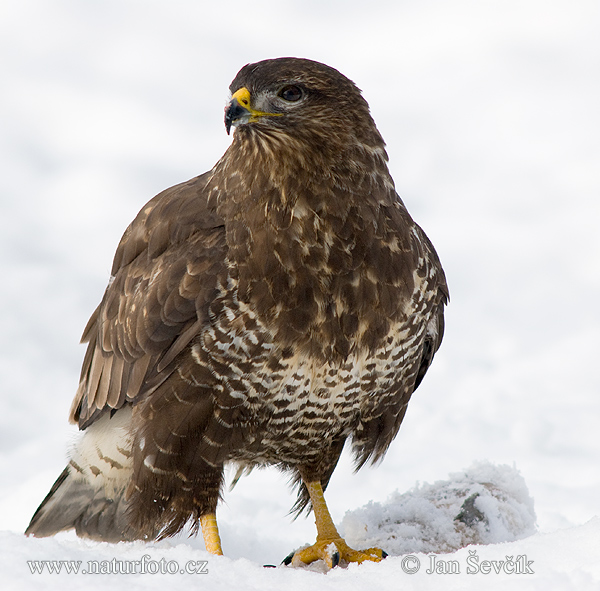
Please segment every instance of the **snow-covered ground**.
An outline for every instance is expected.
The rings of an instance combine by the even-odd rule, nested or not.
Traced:
[[[27,561],[42,560],[134,561],[146,555],[165,564],[210,561],[197,586],[209,589],[394,589],[476,588],[565,589],[600,588],[600,383],[598,368],[600,317],[600,6],[596,0],[425,0],[421,2],[314,0],[292,3],[107,0],[103,2],[23,0],[3,3],[0,13],[0,469],[0,578],[2,589],[94,588],[106,585],[106,576],[31,574]],[[119,236],[142,205],[159,190],[208,170],[229,145],[221,120],[229,83],[244,63],[284,55],[308,56],[338,68],[362,88],[389,149],[391,170],[401,197],[435,244],[447,272],[451,293],[445,341],[427,377],[412,401],[403,427],[382,465],[353,474],[348,455],[339,464],[326,495],[335,520],[360,543],[360,523],[397,538],[387,561],[323,573],[285,568],[263,569],[315,537],[312,518],[293,521],[286,515],[294,500],[282,475],[272,470],[257,471],[240,481],[218,510],[226,558],[208,557],[200,539],[114,546],[81,541],[69,532],[47,540],[27,539],[20,533],[64,465],[66,446],[77,434],[66,420],[84,350],[77,344],[83,327],[102,294]],[[437,515],[440,486],[455,491],[467,482],[481,492],[509,488],[504,500],[519,499],[520,530],[505,544],[492,536],[457,551],[410,543],[434,524],[441,539],[456,514]],[[188,584],[198,574],[109,575],[113,589],[164,588],[165,584]],[[474,506],[490,510],[487,533],[503,520],[500,499],[492,494]],[[411,530],[406,521],[414,508],[428,526]],[[432,561],[460,574],[427,573]],[[531,534],[529,495],[534,503],[538,533]],[[488,488],[482,484],[484,465],[493,473]],[[467,572],[487,561],[490,574]]]

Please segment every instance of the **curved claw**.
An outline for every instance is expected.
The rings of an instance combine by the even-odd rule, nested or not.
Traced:
[[[292,562],[293,557],[295,553],[295,551],[293,551],[283,559],[281,563],[282,564],[286,566],[289,566]]]

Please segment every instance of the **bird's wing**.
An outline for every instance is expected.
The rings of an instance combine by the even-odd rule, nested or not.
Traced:
[[[208,308],[216,293],[219,277],[225,270],[227,249],[223,222],[209,205],[206,187],[208,178],[206,174],[161,192],[145,206],[125,232],[116,252],[110,282],[100,304],[91,317],[84,331],[82,342],[89,343],[83,364],[79,387],[71,408],[70,419],[84,429],[105,411],[115,409],[153,391],[169,377],[175,368],[175,360],[208,321]]]
[[[433,294],[432,301],[432,316],[428,325],[421,355],[421,359],[414,386],[414,391],[418,388],[433,360],[434,356],[441,344],[444,333],[444,309],[449,300],[449,292],[446,278],[437,254],[430,240],[418,225],[415,225],[424,251],[424,259],[426,268],[425,275],[432,275],[432,280],[429,288]]]
[[[398,197],[399,206],[394,213],[399,212],[407,222],[396,225],[402,249],[410,253],[409,264],[405,269],[406,282],[413,287],[412,301],[413,311],[403,328],[412,336],[419,330],[424,329],[417,347],[412,347],[407,338],[403,346],[407,364],[415,364],[414,380],[406,382],[402,379],[398,380],[392,397],[374,397],[369,417],[354,434],[353,441],[356,469],[360,468],[369,460],[374,463],[381,460],[397,433],[406,411],[410,398],[423,379],[442,341],[444,330],[444,307],[448,301],[449,295],[445,275],[438,256],[430,240],[423,231],[409,216]],[[408,278],[409,274],[416,278],[412,283]],[[416,277],[421,278],[417,283]]]

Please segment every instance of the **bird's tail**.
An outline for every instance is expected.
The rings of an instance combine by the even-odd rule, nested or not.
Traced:
[[[112,416],[107,413],[86,429],[81,439],[73,450],[69,463],[35,513],[25,533],[39,537],[50,536],[64,530],[75,529],[79,536],[110,542],[138,539],[142,537],[132,530],[127,517],[128,505],[124,494],[131,478],[132,468],[129,429],[131,418],[131,409],[125,406]]]

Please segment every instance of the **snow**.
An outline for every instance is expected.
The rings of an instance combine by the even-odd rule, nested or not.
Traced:
[[[451,473],[449,480],[418,486],[403,494],[395,491],[385,503],[371,502],[359,509],[347,512],[341,524],[341,534],[352,547],[359,548],[382,547],[390,555],[400,555],[413,553],[449,553],[471,544],[494,544],[512,541],[534,534],[536,530],[534,504],[523,478],[516,469],[508,466],[495,466],[487,462],[479,462],[463,473]]]
[[[101,2],[23,0],[3,5],[0,23],[0,162],[0,474],[0,580],[8,589],[96,588],[109,582],[117,590],[185,583],[193,575],[32,575],[26,560],[122,560],[209,561],[198,585],[211,589],[381,588],[430,589],[476,588],[581,589],[600,588],[600,470],[598,341],[600,285],[600,110],[600,6],[593,0],[470,0],[406,2],[339,0],[225,6],[218,2],[113,0]],[[343,456],[326,494],[335,521],[361,543],[359,523],[391,542],[390,554],[411,552],[423,565],[415,575],[402,570],[402,556],[324,574],[309,570],[263,569],[315,537],[313,519],[291,521],[287,513],[294,501],[284,477],[272,470],[254,471],[227,494],[218,514],[226,557],[208,557],[200,540],[183,537],[158,544],[100,544],[83,541],[68,532],[50,539],[26,539],[22,534],[33,512],[65,465],[65,452],[76,432],[65,422],[84,352],[77,341],[108,280],[113,252],[124,229],[144,203],[160,190],[208,170],[229,145],[221,119],[229,82],[244,63],[282,55],[304,56],[331,64],[358,82],[388,145],[391,171],[404,202],[435,244],[447,273],[451,293],[445,340],[428,375],[411,402],[401,430],[382,465],[353,474],[349,454]],[[475,493],[472,515],[484,514],[475,546],[439,548],[426,545],[453,539],[454,509]],[[467,574],[468,560],[474,550],[482,561],[534,560],[532,574]],[[459,563],[461,574],[427,574],[428,554]],[[538,530],[532,534],[530,497],[534,502]],[[449,506],[439,503],[444,490]]]
[[[600,572],[598,557],[600,549],[600,519],[595,518],[584,525],[534,536],[515,542],[482,546],[469,546],[454,553],[442,555],[415,553],[389,558],[380,563],[353,564],[346,569],[335,569],[325,574],[307,569],[295,569],[290,567],[268,568],[243,558],[214,557],[185,543],[171,544],[165,542],[149,545],[139,542],[114,545],[66,538],[62,535],[47,539],[34,539],[24,542],[20,533],[0,532],[0,549],[3,557],[10,556],[12,561],[2,568],[3,581],[8,589],[105,589],[107,584],[116,589],[164,589],[165,585],[191,585],[216,590],[237,588],[262,591],[288,589],[357,590],[375,588],[385,590],[407,589],[507,589],[545,590],[568,589],[597,589]],[[44,564],[42,575],[36,569],[42,568],[39,561],[34,568],[30,563],[41,560],[52,561],[68,560],[80,563],[78,574],[69,573],[63,565],[60,574],[50,573]],[[130,569],[139,574],[112,574]],[[434,564],[450,572],[436,572]],[[195,574],[180,573],[186,569]],[[452,568],[450,559],[458,566]]]

